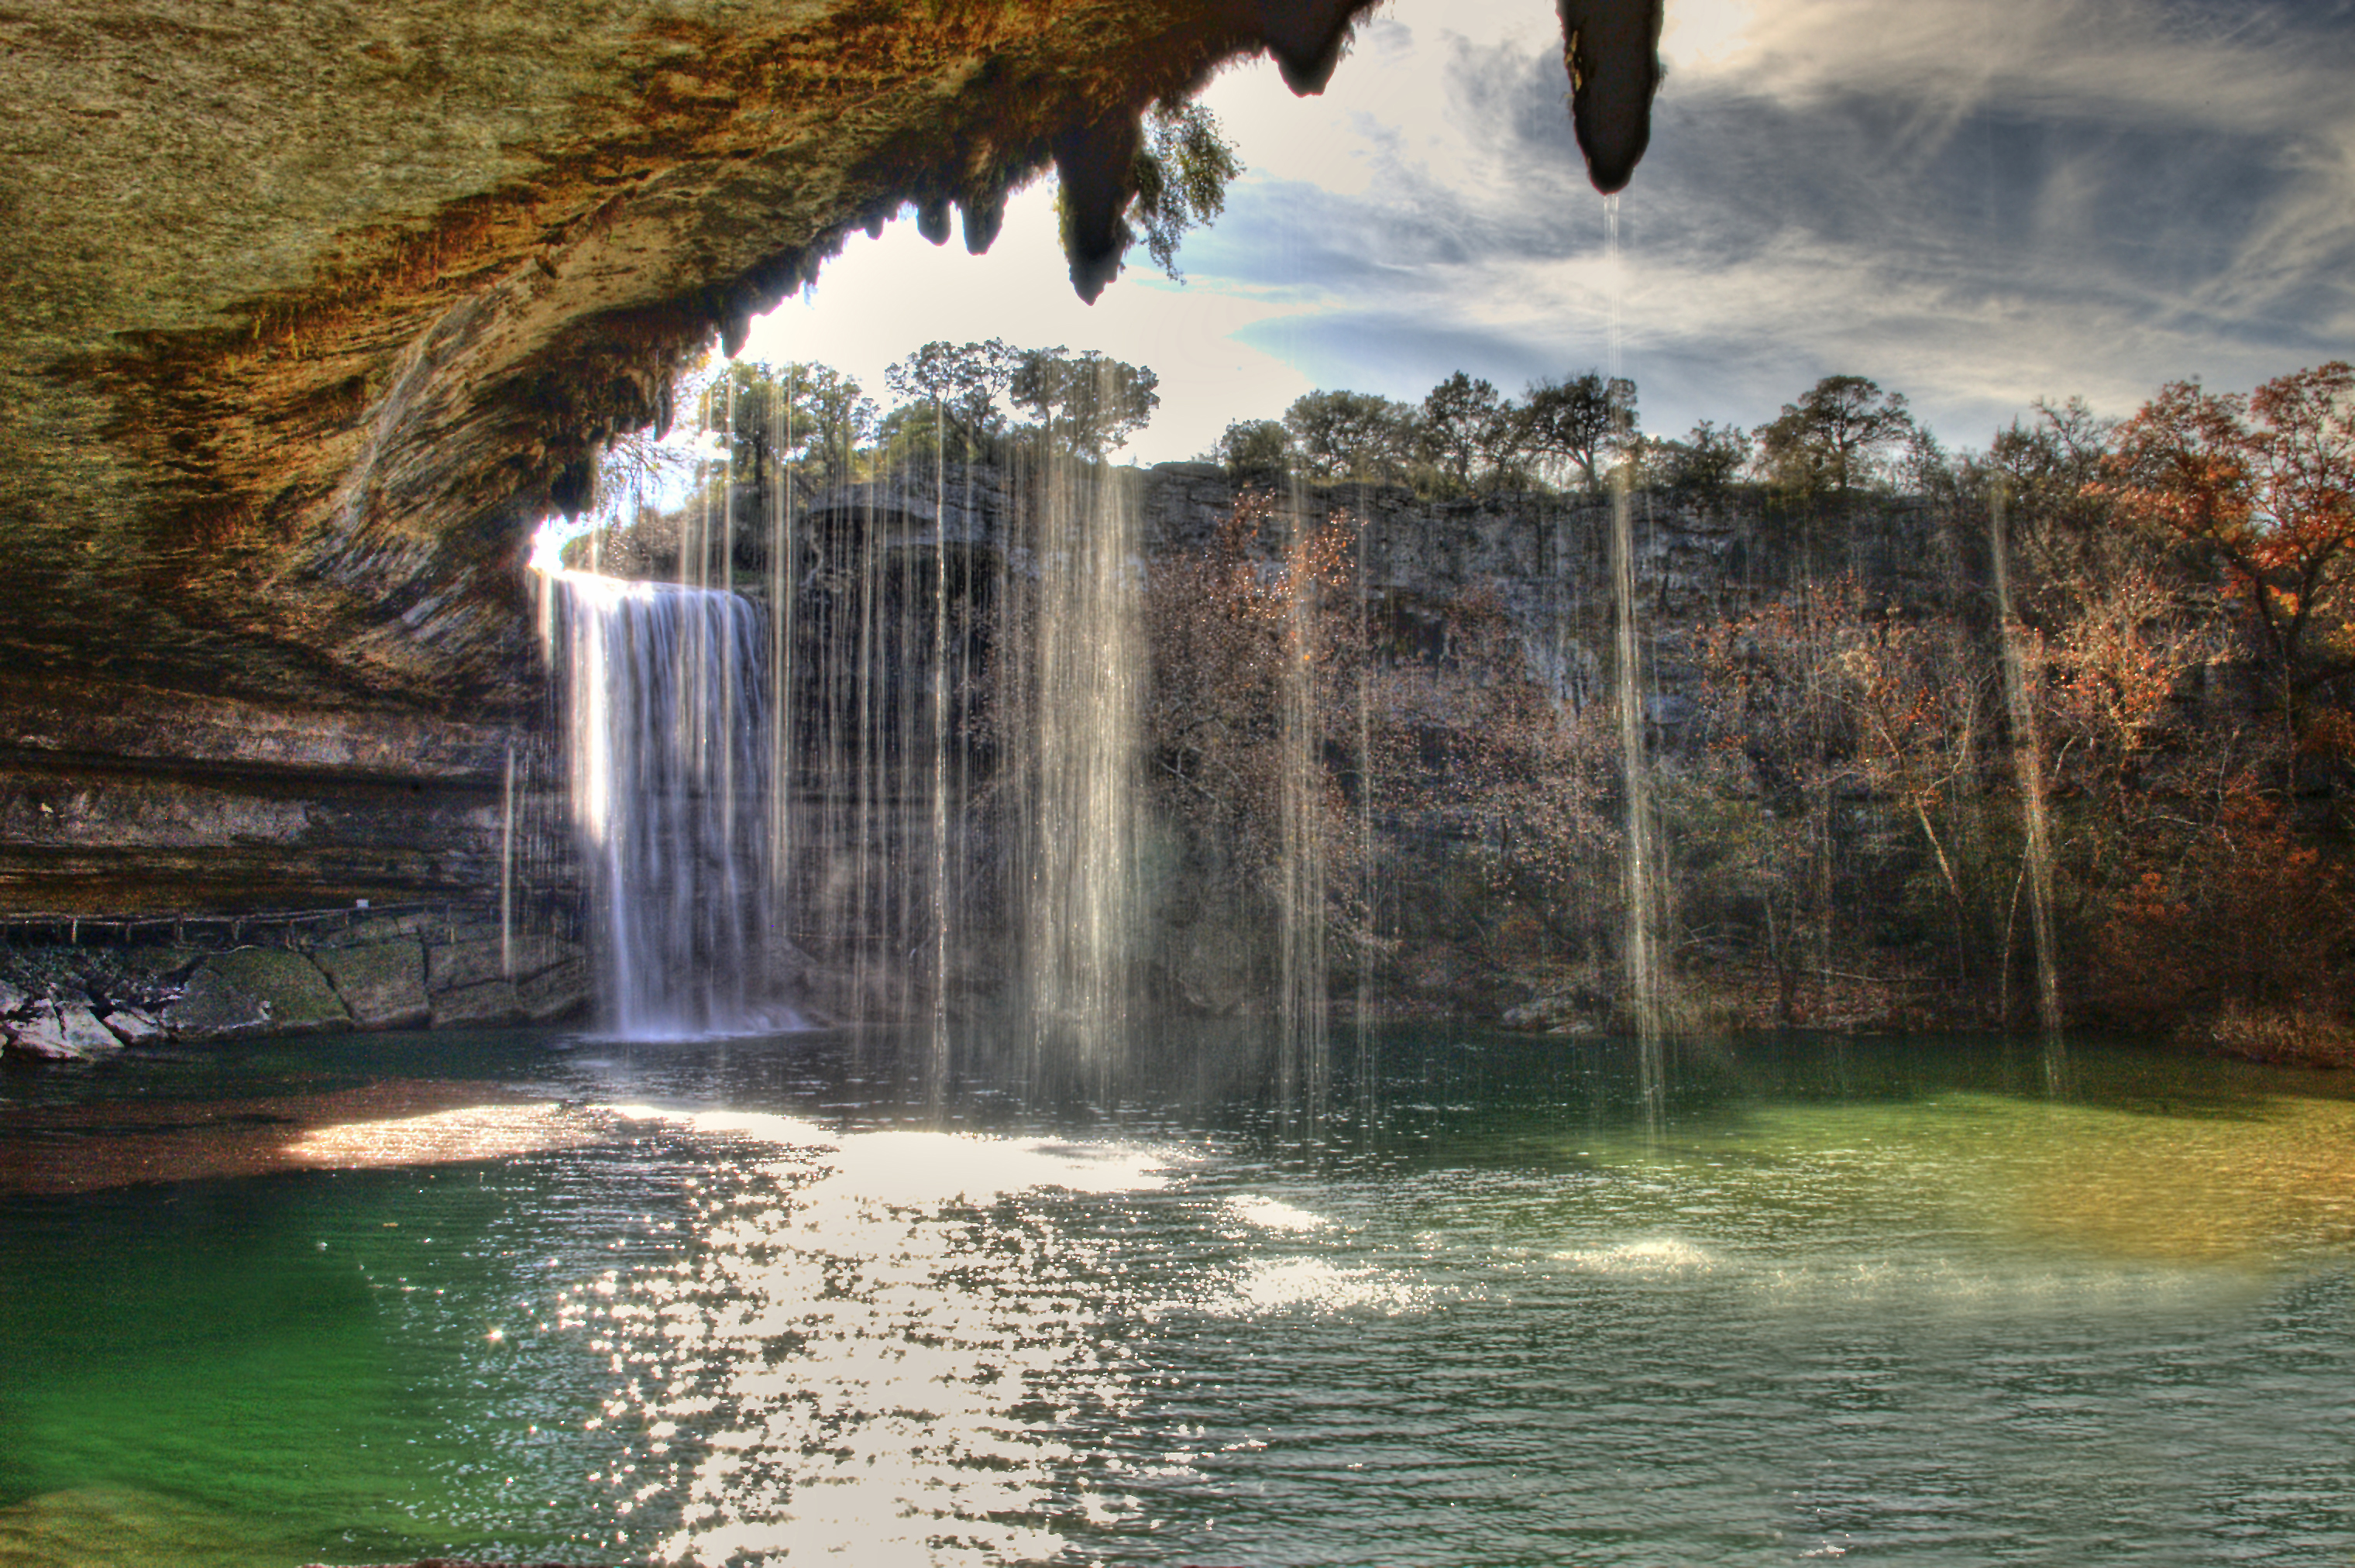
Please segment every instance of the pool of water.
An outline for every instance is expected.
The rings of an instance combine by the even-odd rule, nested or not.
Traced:
[[[2032,1049],[1950,1041],[1740,1043],[1678,1050],[1665,1122],[1649,1127],[1624,1047],[1428,1030],[1388,1034],[1344,1063],[1322,1120],[1266,1100],[1257,1053],[1216,1033],[1169,1044],[1103,1104],[1039,1089],[975,1045],[944,1069],[873,1033],[630,1046],[545,1033],[375,1037],[159,1056],[0,1083],[0,1564],[385,1563],[436,1554],[593,1563],[1536,1564],[1786,1563],[1848,1557],[1935,1563],[2355,1563],[2355,1086],[2334,1079],[2080,1045],[2058,1104]]]

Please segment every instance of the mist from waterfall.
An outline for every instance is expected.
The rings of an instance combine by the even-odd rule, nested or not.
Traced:
[[[585,863],[605,1026],[625,1038],[668,1037],[755,1028],[781,1021],[762,1006],[772,970],[767,943],[777,923],[769,872],[768,630],[759,607],[730,591],[627,581],[564,571],[551,579],[575,827]]]

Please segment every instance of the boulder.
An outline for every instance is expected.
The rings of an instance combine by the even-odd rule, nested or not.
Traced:
[[[453,943],[427,948],[427,989],[433,994],[472,987],[491,979],[524,981],[566,963],[581,961],[582,952],[577,945],[550,936],[517,934],[504,945],[494,929],[489,935],[472,934]]]
[[[204,1040],[314,1032],[350,1028],[353,1018],[320,968],[304,955],[285,950],[252,948],[208,956],[197,966],[182,997],[165,1010],[162,1022],[179,1039]]]
[[[510,1024],[524,1020],[526,1014],[515,984],[501,977],[433,994],[431,999],[430,1021],[434,1028],[479,1027]]]
[[[64,1001],[57,1008],[59,1027],[69,1045],[81,1054],[92,1056],[105,1054],[120,1049],[122,1042],[102,1023],[89,1005]]]
[[[427,1022],[431,1012],[427,992],[425,951],[415,940],[391,940],[354,946],[322,949],[312,955],[358,1028],[370,1029],[410,1027]]]
[[[1246,938],[1231,924],[1206,921],[1192,927],[1180,939],[1179,955],[1171,975],[1179,997],[1191,1010],[1213,1016],[1229,1016],[1241,1011],[1252,996],[1252,948]]]
[[[1500,1020],[1508,1029],[1555,1034],[1602,1033],[1602,1020],[1610,1008],[1608,999],[1584,988],[1569,992],[1542,996],[1505,1009]]]
[[[123,1045],[133,1046],[159,1043],[166,1038],[166,1031],[153,1014],[143,1008],[133,1007],[118,1007],[108,1013],[101,1021],[108,1031]]]
[[[44,1002],[36,1004],[29,1017],[4,1025],[9,1047],[18,1054],[46,1061],[88,1061],[119,1051],[121,1042],[101,1024],[88,1007],[75,1003],[58,1004]]]

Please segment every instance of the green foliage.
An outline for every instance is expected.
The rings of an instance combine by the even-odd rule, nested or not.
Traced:
[[[1135,192],[1131,210],[1152,261],[1171,279],[1183,282],[1176,262],[1176,251],[1186,231],[1209,223],[1223,211],[1226,189],[1244,166],[1210,111],[1198,102],[1156,106],[1146,117],[1144,140],[1132,173]]]
[[[1018,355],[1007,379],[1007,397],[1017,407],[1031,411],[1045,440],[1051,445],[1098,457],[1147,424],[1158,405],[1157,377],[1153,370],[1111,358],[1092,349],[1075,356],[1060,346],[1050,349],[1028,351]]]
[[[1317,390],[1301,396],[1286,411],[1283,420],[1300,453],[1304,473],[1314,478],[1401,483],[1407,477],[1413,453],[1416,411],[1408,406],[1380,396],[1344,390]]]
[[[1722,497],[1741,475],[1751,457],[1750,435],[1739,427],[1704,420],[1696,423],[1683,440],[1650,443],[1646,449],[1648,480],[1678,493],[1713,499]]]
[[[1916,430],[1903,394],[1884,392],[1876,382],[1857,375],[1828,375],[1759,432],[1762,460],[1774,485],[1790,493],[1809,497],[1828,492],[1843,496],[1884,478],[1887,455],[1903,445]]]
[[[938,340],[925,344],[886,370],[886,385],[903,403],[891,416],[903,431],[913,431],[920,421],[925,433],[919,444],[913,436],[896,436],[886,442],[887,455],[898,456],[900,448],[931,450],[932,442],[944,442],[946,453],[960,461],[986,461],[996,456],[1007,423],[996,402],[1007,391],[1021,355],[998,338],[956,345]]]
[[[801,473],[821,483],[837,483],[852,476],[859,452],[874,439],[878,425],[878,408],[856,380],[831,367],[797,361],[779,368],[760,361],[739,359],[728,362],[698,393],[697,411],[699,427],[721,438],[737,482],[762,485],[781,468]]]
[[[1216,446],[1217,460],[1226,466],[1231,475],[1240,481],[1277,479],[1287,476],[1292,468],[1295,454],[1290,432],[1284,423],[1272,421],[1239,421],[1231,422]]]
[[[1639,440],[1635,382],[1625,378],[1607,378],[1592,369],[1572,379],[1547,379],[1529,385],[1526,400],[1518,412],[1518,441],[1522,449],[1545,461],[1574,466],[1589,492],[1600,489],[1609,457],[1632,453]]]

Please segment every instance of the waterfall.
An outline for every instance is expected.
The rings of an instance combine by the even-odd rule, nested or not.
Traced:
[[[2010,589],[2008,536],[2008,496],[1998,482],[1989,495],[1992,578],[1998,599],[1998,638],[2026,840],[2024,870],[2028,880],[2037,972],[2037,1011],[2049,1089],[2056,1095],[2065,1090],[2066,1077],[2052,902],[2050,831],[2042,767],[2041,742],[2019,650],[2020,631],[2014,615]]]
[[[1145,651],[1137,613],[1136,507],[1125,483],[1101,465],[1068,454],[1048,461],[1029,530],[1035,576],[1024,585],[1031,596],[1026,688],[1028,769],[1020,900],[1032,1050],[1070,1051],[1101,1077],[1118,1059],[1132,1013],[1140,816],[1139,778]]]
[[[1635,609],[1634,544],[1630,492],[1623,469],[1612,485],[1611,563],[1614,613],[1614,670],[1625,810],[1625,963],[1631,1010],[1638,1039],[1641,1090],[1651,1123],[1657,1126],[1666,1095],[1661,1045],[1660,973],[1656,951],[1657,891],[1655,871],[1649,759],[1646,754],[1639,643]]]
[[[783,1021],[759,1009],[768,989],[772,902],[767,846],[771,775],[766,714],[768,631],[756,605],[729,591],[615,580],[569,571],[553,575],[573,816],[589,881],[605,1024],[625,1038],[655,1038],[756,1028]]]
[[[1302,490],[1295,480],[1286,515],[1289,532],[1278,732],[1279,741],[1278,990],[1278,1092],[1286,1109],[1302,1103],[1308,1131],[1322,1124],[1329,1073],[1328,877],[1325,819],[1324,729],[1317,691],[1316,597],[1320,589],[1307,559],[1312,546]]]
[[[1614,472],[1611,486],[1610,566],[1613,581],[1615,684],[1625,805],[1625,965],[1631,1008],[1638,1040],[1640,1083],[1648,1124],[1657,1133],[1664,1112],[1666,1083],[1661,1044],[1660,968],[1657,953],[1658,886],[1655,865],[1650,763],[1646,752],[1638,630],[1636,622],[1631,476],[1624,461]],[[1620,197],[1605,197],[1606,280],[1611,293],[1608,345],[1608,375],[1614,382],[1624,375],[1621,301],[1624,283],[1619,228]]]

